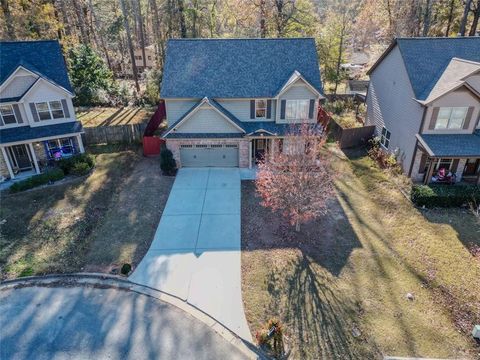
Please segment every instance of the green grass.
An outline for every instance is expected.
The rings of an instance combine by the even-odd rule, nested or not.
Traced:
[[[0,219],[2,223],[0,235],[0,278],[4,279],[22,276],[85,271],[109,272],[113,267],[118,267],[125,263],[137,264],[147,250],[152,239],[173,180],[161,176],[158,159],[144,158],[132,150],[117,152],[104,152],[96,156],[96,165],[94,171],[86,178],[79,178],[65,184],[59,184],[12,195],[2,195],[2,205],[0,209]]]
[[[479,239],[480,221],[466,210],[457,209],[420,211],[396,189],[389,175],[379,170],[368,157],[356,153],[346,159],[339,157],[334,165],[339,176],[336,182],[338,197],[331,205],[330,215],[306,225],[298,235],[280,217],[261,207],[255,198],[253,184],[244,185],[242,196],[242,287],[247,317],[253,334],[268,317],[277,316],[283,320],[295,358],[379,358],[383,355],[453,358],[475,358],[480,353],[469,333],[474,323],[480,322],[480,263],[468,252],[468,244]],[[357,339],[351,335],[354,326],[362,332]],[[415,298],[412,302],[406,298],[406,293],[412,293]]]

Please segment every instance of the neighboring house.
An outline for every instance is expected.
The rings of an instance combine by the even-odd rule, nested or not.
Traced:
[[[147,69],[151,69],[155,66],[156,62],[156,58],[153,44],[145,47],[145,65],[143,59],[143,52],[141,48],[134,49],[134,54],[135,62],[137,69],[141,74]],[[125,68],[127,73],[132,74],[131,60]]]
[[[480,182],[480,37],[458,37],[456,38],[400,38],[395,40],[369,71],[370,81],[367,96],[367,125],[375,125],[377,134],[384,149],[396,155],[404,170],[414,181],[428,183],[434,179],[439,169],[443,168],[455,174],[458,181]]]
[[[289,148],[288,140],[283,141],[291,126],[303,122],[316,123],[319,100],[323,98],[317,54],[314,39],[308,38],[291,39],[190,39],[168,40],[161,92],[161,97],[165,99],[168,127],[164,135],[167,146],[172,151],[179,166],[201,166],[250,167],[267,152],[281,151]]]
[[[42,172],[49,160],[84,152],[81,136],[82,130],[81,123],[76,119],[72,102],[73,92],[69,80],[63,56],[58,41],[19,41],[17,42],[0,42],[0,174],[3,179],[21,177]]]
[[[346,93],[349,94],[354,94],[360,95],[365,98],[367,92],[369,81],[367,80],[348,80],[347,83]]]

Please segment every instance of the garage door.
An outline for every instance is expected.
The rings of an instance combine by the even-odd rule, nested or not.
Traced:
[[[215,145],[181,145],[180,150],[180,158],[182,166],[187,167],[239,167],[239,160],[238,145],[229,144],[227,145],[213,144]]]

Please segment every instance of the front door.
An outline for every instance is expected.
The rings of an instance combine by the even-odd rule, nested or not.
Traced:
[[[256,162],[260,161],[264,159],[266,153],[268,153],[269,147],[268,143],[269,143],[268,139],[254,139],[252,143],[253,149],[253,154],[255,162]]]
[[[32,169],[32,163],[28,148],[24,143],[20,145],[14,145],[9,148],[10,152],[10,156],[14,167],[20,170],[28,170]]]
[[[471,176],[476,175],[477,171],[480,167],[480,159],[468,159],[465,166],[463,174],[463,176]]]

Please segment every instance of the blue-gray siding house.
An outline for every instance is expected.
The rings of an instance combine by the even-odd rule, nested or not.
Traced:
[[[289,145],[285,137],[293,123],[316,123],[319,100],[324,98],[315,43],[313,38],[295,38],[291,39],[171,39],[167,44],[165,65],[161,88],[161,97],[165,99],[168,127],[164,137],[179,166],[213,166],[250,167],[267,152],[279,151]]]
[[[395,154],[403,169],[414,181],[427,183],[438,181],[442,173],[450,174],[452,179],[480,183],[480,37],[459,37],[455,38],[396,38],[369,71],[370,79],[367,95],[367,116],[366,125],[376,125],[376,133],[384,150]]]
[[[81,136],[83,130],[80,122],[76,120],[72,99],[74,95],[70,84],[64,59],[58,41],[9,41],[0,43],[0,180],[21,178],[42,172],[50,160],[71,156],[76,153],[84,152]]]

